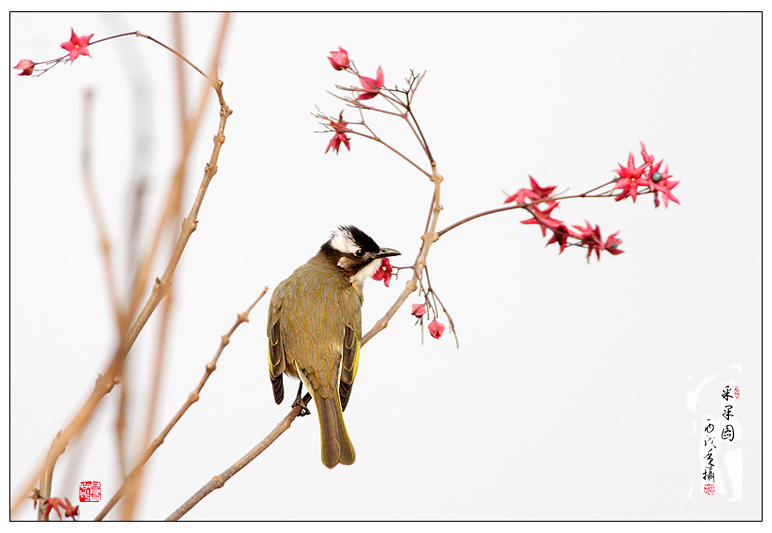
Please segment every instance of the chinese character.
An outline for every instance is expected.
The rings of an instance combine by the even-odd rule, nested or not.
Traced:
[[[725,405],[724,407],[724,411],[721,415],[727,420],[729,420],[729,418],[735,415],[731,412],[732,410],[732,405]]]
[[[100,502],[101,498],[101,482],[97,481],[81,481],[79,489],[79,502]]]
[[[727,424],[723,429],[721,434],[721,438],[725,440],[733,441],[734,437],[734,430],[733,425],[729,424]]]
[[[726,401],[728,401],[732,394],[730,390],[730,387],[727,385],[723,390],[721,397]]]

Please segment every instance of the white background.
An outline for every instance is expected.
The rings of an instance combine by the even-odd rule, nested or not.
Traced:
[[[366,76],[382,65],[388,86],[401,83],[411,68],[428,71],[414,108],[443,175],[441,227],[501,203],[505,195],[527,185],[527,176],[578,193],[608,180],[641,140],[671,167],[681,204],[654,210],[651,199],[566,201],[554,214],[572,224],[598,223],[605,236],[619,229],[626,254],[586,263],[581,249],[560,254],[516,211],[483,218],[449,232],[431,249],[430,278],[458,327],[459,350],[448,333],[438,342],[414,327],[408,304],[362,352],[357,383],[344,418],[357,452],[356,465],[328,470],[320,463],[317,415],[298,420],[267,452],[191,511],[185,519],[758,519],[760,515],[761,39],[759,14],[431,14],[238,14],[233,16],[220,70],[226,100],[233,111],[219,165],[175,280],[175,305],[158,424],[163,427],[194,387],[228,327],[267,284],[270,289],[311,256],[337,224],[354,223],[384,245],[404,252],[394,263],[406,266],[416,255],[432,192],[429,180],[381,147],[356,137],[338,156],[323,153],[329,139],[311,115],[316,106],[335,116],[342,106],[325,91],[355,80],[331,68],[325,55],[343,45]],[[68,423],[106,366],[116,341],[94,226],[86,203],[79,160],[83,91],[95,90],[94,175],[115,244],[120,281],[127,281],[125,240],[131,184],[139,170],[149,173],[146,243],[178,149],[173,56],[146,40],[129,37],[91,47],[91,55],[32,79],[11,74],[11,257],[10,474],[12,495],[43,458],[55,433]],[[266,297],[233,336],[203,394],[149,462],[138,519],[162,520],[199,488],[258,443],[290,409],[273,403],[267,372],[265,331]],[[742,500],[686,496],[700,484],[699,442],[685,398],[698,381],[717,373],[742,384]],[[171,44],[170,18],[164,14],[93,15],[83,14],[12,14],[10,60],[58,58],[71,30],[98,38],[135,29]],[[54,477],[54,494],[76,499],[79,480],[100,480],[106,501],[121,484],[114,452],[117,388],[102,404],[83,439],[67,448]],[[132,447],[137,450],[158,319],[155,315],[131,352]],[[185,15],[186,55],[201,68],[208,66],[219,15]],[[218,116],[213,95],[191,162],[184,207],[187,212],[211,149]],[[368,281],[364,314],[365,329],[382,316],[403,286],[406,275],[388,287]],[[379,121],[377,131],[420,161],[420,153],[402,125]],[[82,520],[94,518],[101,504],[82,504]],[[137,157],[133,149],[138,135],[151,147]],[[727,370],[731,364],[743,365],[739,378]],[[31,505],[17,518],[33,519]]]

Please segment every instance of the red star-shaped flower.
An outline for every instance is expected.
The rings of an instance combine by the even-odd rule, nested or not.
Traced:
[[[645,165],[653,165],[654,161],[654,157],[653,155],[649,155],[643,142],[640,142],[641,146],[641,154]]]
[[[392,268],[390,262],[388,258],[382,258],[380,267],[375,273],[372,277],[374,280],[379,281],[383,280],[386,287],[389,287],[389,284],[392,277]]]
[[[568,243],[568,239],[571,237],[576,238],[580,238],[580,235],[568,228],[562,221],[556,228],[551,228],[553,232],[552,236],[545,246],[548,246],[553,243],[558,243],[560,246],[559,254],[563,252]]]
[[[681,181],[668,181],[673,176],[668,173],[669,168],[667,165],[662,173],[658,171],[663,161],[662,160],[652,167],[649,176],[649,186],[654,195],[655,208],[659,206],[659,194],[662,193],[665,205],[667,208],[670,200],[680,204],[679,200],[670,191],[678,185]]]
[[[531,185],[531,189],[522,188],[512,195],[507,198],[504,203],[510,203],[514,201],[519,204],[523,204],[526,198],[533,200],[542,200],[548,198],[556,188],[556,186],[541,187],[533,177],[529,175]]]
[[[325,151],[326,154],[331,148],[337,153],[338,153],[341,144],[344,144],[350,152],[350,145],[349,143],[350,139],[346,135],[347,122],[343,121],[341,111],[338,122],[332,121],[331,120],[330,125],[336,133],[330,141]]]
[[[88,50],[89,42],[93,34],[85,36],[77,36],[71,27],[71,36],[70,40],[62,43],[60,46],[69,52],[69,59],[71,62],[81,55],[83,55],[91,57]]]
[[[573,225],[579,232],[579,237],[582,241],[582,245],[588,247],[587,259],[589,259],[594,250],[599,261],[600,257],[600,252],[604,249],[605,245],[602,239],[600,230],[598,224],[593,228],[591,224],[587,221],[585,221],[585,227]]]
[[[380,90],[383,86],[384,82],[384,75],[381,67],[379,65],[375,79],[362,76],[358,77],[363,88],[361,93],[356,100],[366,100],[371,99],[378,95]]]
[[[48,518],[52,509],[55,511],[61,521],[62,517],[59,507],[65,512],[64,517],[67,518],[72,518],[73,522],[79,515],[78,506],[72,506],[71,502],[66,497],[63,502],[60,498],[52,497],[45,500],[45,517]]]
[[[530,219],[520,222],[523,224],[538,224],[540,225],[543,236],[546,236],[546,228],[555,229],[563,222],[550,217],[551,212],[558,206],[558,201],[551,201],[547,203],[547,208],[544,210],[540,210],[538,206],[535,205],[528,208],[534,216]]]
[[[619,165],[620,168],[615,171],[620,177],[613,189],[622,189],[622,191],[615,199],[619,201],[629,196],[635,201],[637,196],[638,186],[649,186],[648,178],[642,176],[648,165],[645,163],[639,167],[635,167],[633,154],[629,153],[627,166]]]
[[[615,232],[608,237],[604,245],[606,251],[607,251],[613,255],[617,255],[625,252],[617,247],[623,242],[615,236],[620,232]]]

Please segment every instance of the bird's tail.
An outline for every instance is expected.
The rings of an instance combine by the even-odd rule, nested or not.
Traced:
[[[333,398],[323,398],[317,394],[314,401],[317,405],[321,434],[321,455],[323,464],[329,468],[333,468],[338,464],[351,465],[355,460],[355,451],[347,433],[343,418],[341,404],[336,394]]]

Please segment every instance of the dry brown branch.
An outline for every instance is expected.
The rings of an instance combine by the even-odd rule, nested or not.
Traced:
[[[196,387],[188,396],[185,402],[162,431],[152,442],[138,463],[115,494],[95,518],[95,520],[102,520],[121,498],[137,478],[144,466],[181,418],[194,403],[198,401],[202,389],[215,369],[220,356],[230,341],[230,337],[241,324],[248,321],[249,313],[267,292],[268,287],[264,287],[262,291],[246,311],[237,315],[237,320],[225,335],[221,337],[220,345],[213,358],[206,366],[204,374]]]
[[[417,257],[412,266],[413,276],[405,285],[405,287],[396,300],[383,317],[377,321],[374,325],[362,338],[362,345],[366,344],[375,335],[387,327],[389,321],[403,304],[410,294],[417,289],[417,282],[425,266],[430,247],[438,238],[436,227],[440,212],[442,208],[440,201],[440,186],[443,179],[437,172],[436,163],[432,160],[432,173],[431,180],[434,184],[434,191],[431,204],[429,218],[426,231],[421,238],[423,242]]]
[[[205,109],[208,98],[209,87],[205,86],[201,91],[196,112],[191,120],[187,122],[182,151],[179,158],[163,210],[156,224],[153,238],[149,250],[144,256],[136,273],[129,305],[129,315],[134,316],[144,295],[152,267],[165,230],[172,215],[178,187],[182,180],[196,133],[199,128]],[[138,36],[145,37],[159,44],[179,57],[209,80],[209,84],[213,87],[218,94],[221,108],[221,113],[225,103],[217,86],[217,76],[219,60],[222,50],[229,17],[227,13],[223,15],[218,37],[210,67],[211,77],[206,75],[197,67],[176,51],[148,36],[137,32]]]
[[[150,388],[148,396],[144,435],[140,443],[139,456],[150,445],[155,425],[166,354],[166,344],[174,300],[174,288],[172,287],[162,306]],[[181,214],[182,197],[185,186],[187,172],[186,141],[188,137],[194,137],[187,126],[187,87],[183,61],[174,61],[180,132],[180,160],[182,164],[173,177],[172,191],[169,198],[171,205],[170,215],[166,219],[166,231],[173,230],[173,221],[178,220]],[[141,489],[144,470],[140,469],[135,480],[128,489],[121,510],[121,518],[126,521],[133,520]],[[184,41],[182,33],[182,18],[180,13],[172,13],[171,18],[173,33],[173,48],[184,55]],[[206,102],[207,86],[202,89],[202,101]],[[127,474],[124,470],[121,477],[126,478]],[[214,63],[211,68],[217,68]]]
[[[91,152],[92,153],[91,143],[93,92],[88,88],[84,94],[82,148],[81,146],[81,162],[84,187],[91,212],[98,235],[109,301],[111,305],[120,337],[124,335],[128,326],[128,319],[125,309],[120,302],[111,253],[112,247],[103,211],[93,181]]]
[[[79,434],[90,420],[94,411],[104,396],[112,390],[116,378],[129,351],[152,314],[168,292],[172,279],[188,241],[196,227],[198,213],[209,185],[217,170],[217,163],[222,145],[225,141],[224,132],[227,119],[232,112],[225,102],[222,93],[222,82],[214,75],[208,78],[218,97],[220,105],[220,121],[209,163],[205,166],[203,178],[190,211],[184,220],[172,255],[160,279],[157,279],[143,308],[115,350],[108,368],[96,381],[95,387],[82,407],[64,429],[57,434],[45,459],[22,486],[11,506],[11,516],[18,510],[32,491],[34,485],[43,473],[52,468],[58,458],[65,450],[70,440]],[[227,26],[228,17],[226,13],[221,24],[219,42],[222,43]],[[138,36],[143,36],[137,31]]]
[[[281,422],[257,445],[232,466],[213,478],[168,517],[165,519],[168,521],[174,521],[178,520],[183,516],[206,496],[213,491],[222,487],[227,481],[258,456],[282,434],[289,428],[291,424],[301,411],[304,406],[299,404],[294,406]],[[303,398],[304,405],[311,401],[311,396],[308,392]]]

